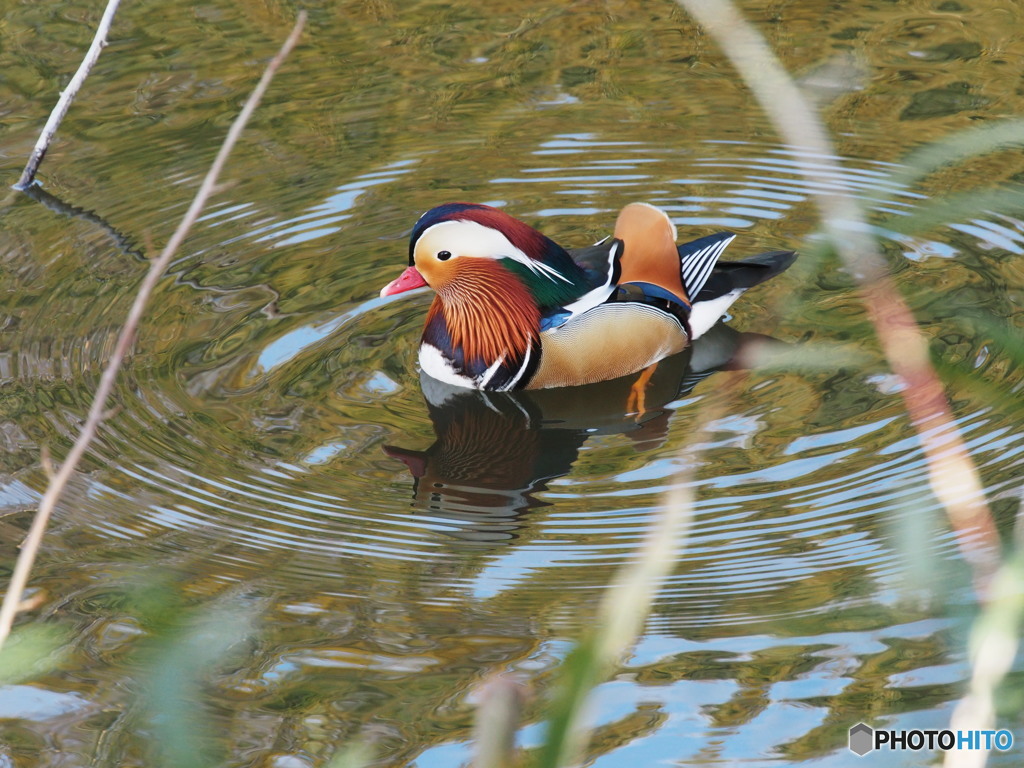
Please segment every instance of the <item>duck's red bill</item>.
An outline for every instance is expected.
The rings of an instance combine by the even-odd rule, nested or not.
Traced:
[[[417,478],[421,478],[426,474],[427,464],[426,454],[423,452],[403,449],[396,446],[385,445],[382,450],[388,457],[399,460],[405,463],[413,477]]]
[[[409,266],[398,278],[385,286],[380,292],[380,296],[384,297],[397,294],[427,286],[426,282],[418,271],[414,266]]]

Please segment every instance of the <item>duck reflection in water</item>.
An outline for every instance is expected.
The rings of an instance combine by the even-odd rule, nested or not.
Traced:
[[[717,370],[742,369],[755,347],[761,349],[783,344],[770,337],[752,333],[740,333],[720,323],[682,352],[665,359],[638,374],[584,386],[516,392],[490,392],[451,386],[421,373],[421,386],[437,438],[425,452],[385,445],[386,454],[405,463],[413,477],[413,507],[452,524],[446,533],[469,543],[498,544],[515,539],[526,511],[550,504],[536,497],[552,480],[568,474],[586,440],[593,435],[626,434],[639,451],[661,447],[667,435],[673,403]]]

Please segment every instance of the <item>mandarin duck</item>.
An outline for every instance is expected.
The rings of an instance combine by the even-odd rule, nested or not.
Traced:
[[[440,381],[464,388],[503,391],[573,386],[608,380],[638,372],[679,351],[714,326],[741,293],[785,270],[797,256],[793,251],[774,251],[731,263],[718,260],[735,235],[723,231],[677,246],[676,227],[664,211],[644,203],[629,204],[619,214],[612,236],[588,248],[570,251],[500,209],[480,204],[448,202],[424,213],[413,228],[409,248],[409,268],[380,291],[384,297],[428,286],[437,293],[428,311],[418,357],[422,371]]]

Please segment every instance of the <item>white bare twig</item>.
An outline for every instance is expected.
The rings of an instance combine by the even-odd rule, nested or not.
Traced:
[[[106,403],[111,393],[115,379],[133,338],[151,293],[216,187],[218,177],[232,149],[280,65],[295,45],[305,23],[306,13],[300,12],[291,33],[277,54],[269,63],[262,77],[233,123],[219,151],[188,210],[158,258],[153,261],[139,289],[111,356],[103,372],[86,420],[71,450],[48,485],[15,566],[8,590],[0,607],[0,648],[9,634],[37,552],[49,519],[68,482],[106,415]]]
[[[69,109],[71,104],[107,43],[107,36],[120,0],[109,0],[91,44],[77,71],[61,95],[35,145],[27,163],[18,181],[13,187],[21,191],[30,185],[41,162],[55,134]]]

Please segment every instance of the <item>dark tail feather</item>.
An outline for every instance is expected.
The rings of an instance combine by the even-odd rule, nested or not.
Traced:
[[[719,261],[694,301],[710,301],[737,288],[746,289],[759,284],[783,272],[793,263],[797,255],[795,251],[771,251],[739,261],[726,262]]]

